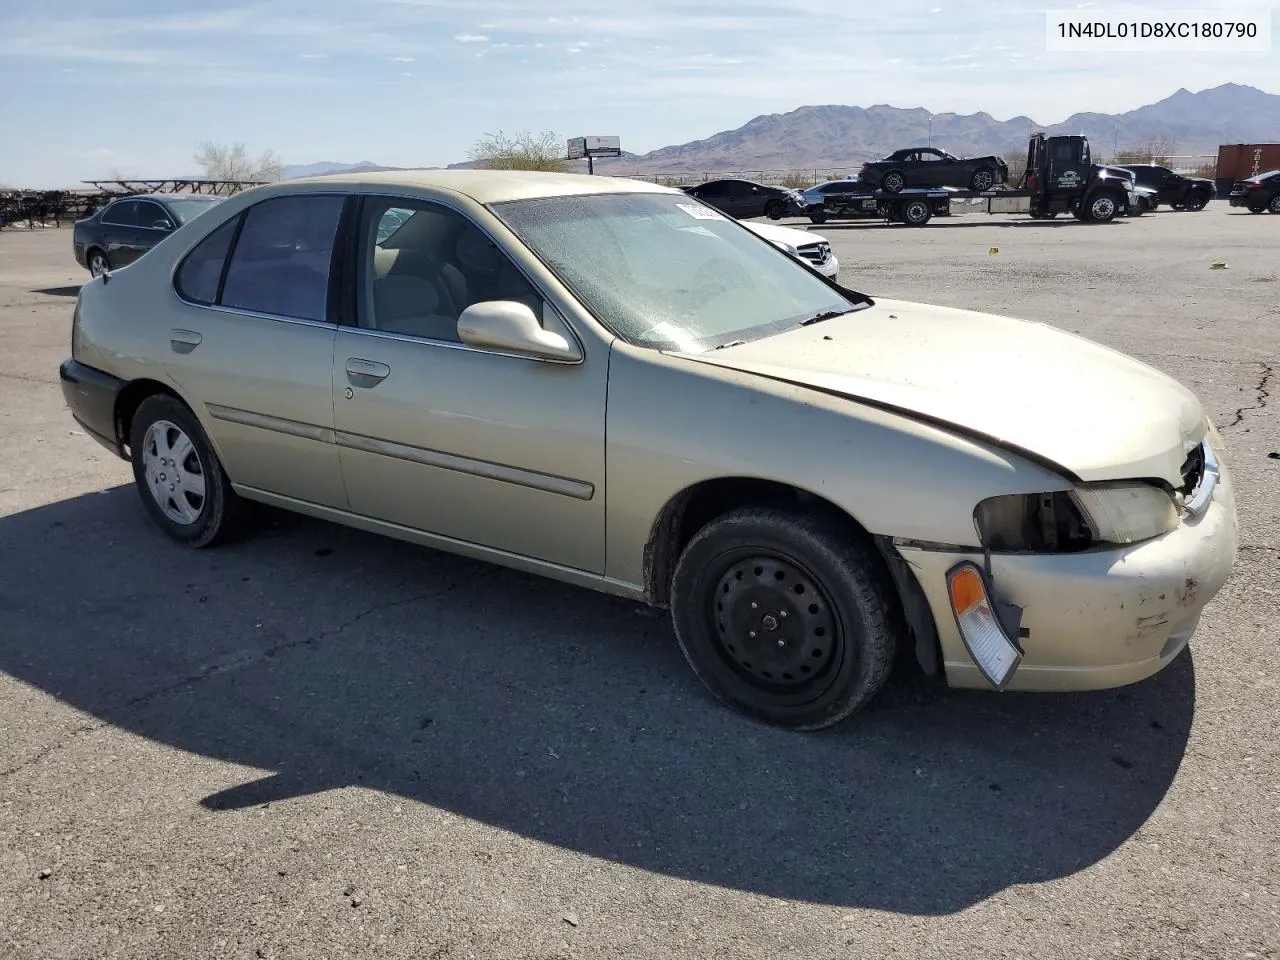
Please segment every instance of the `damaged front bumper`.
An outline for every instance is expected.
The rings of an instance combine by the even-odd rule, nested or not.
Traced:
[[[1104,689],[1140,681],[1158,672],[1184,650],[1198,622],[1202,610],[1227,580],[1237,555],[1237,521],[1231,480],[1224,468],[1208,507],[1163,536],[1130,546],[1102,548],[1067,554],[990,554],[988,586],[995,603],[1022,608],[1014,639],[1024,655],[1003,689],[1030,691],[1070,691]],[[969,653],[954,615],[948,588],[948,572],[967,561],[986,568],[983,553],[897,542],[896,549],[912,573],[932,613],[947,683],[954,688],[988,688],[992,686]]]

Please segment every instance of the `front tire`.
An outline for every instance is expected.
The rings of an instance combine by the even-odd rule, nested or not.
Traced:
[[[1109,193],[1101,193],[1090,198],[1087,202],[1087,222],[1106,223],[1114,219],[1119,210],[1120,206],[1115,197]]]
[[[786,212],[786,205],[780,200],[771,200],[765,205],[764,212],[767,218],[774,221],[782,219]]]
[[[825,213],[816,213],[808,215],[810,222],[816,224],[824,224],[827,220]]]
[[[971,177],[970,184],[970,188],[975,191],[985,191],[990,190],[994,187],[996,180],[994,171],[987,167],[981,167],[974,171]]]
[[[833,726],[869,702],[885,682],[897,649],[898,631],[890,613],[892,590],[875,554],[850,536],[841,536],[827,517],[783,509],[742,507],[712,521],[694,536],[680,557],[673,579],[671,605],[677,640],[694,673],[717,699],[749,717],[791,729],[810,730]]]
[[[238,532],[246,506],[235,493],[202,427],[188,408],[173,396],[158,394],[147,398],[139,406],[133,418],[130,434],[130,451],[136,486],[145,508],[155,522],[173,539],[196,548],[210,546],[229,538]]]

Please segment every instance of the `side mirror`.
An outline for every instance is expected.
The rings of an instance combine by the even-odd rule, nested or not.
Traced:
[[[168,219],[157,219],[152,225],[153,229],[168,231],[174,229],[173,225]]]
[[[577,362],[583,358],[576,344],[560,334],[544,329],[528,306],[514,301],[485,301],[466,308],[458,318],[458,333],[462,342],[474,347],[512,353],[535,358],[565,362]]]

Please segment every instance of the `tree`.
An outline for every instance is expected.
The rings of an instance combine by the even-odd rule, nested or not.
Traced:
[[[569,172],[572,168],[564,156],[564,145],[554,132],[547,131],[540,134],[524,131],[512,136],[499,131],[492,134],[485,134],[474,146],[469,153],[469,158],[478,168],[500,170],[526,170],[560,172]]]
[[[1015,188],[1022,180],[1026,172],[1027,154],[1022,151],[1011,151],[1004,154],[1002,158],[1006,164],[1008,170],[1006,184]]]
[[[1151,138],[1144,143],[1135,146],[1127,147],[1119,151],[1112,163],[1119,164],[1153,163],[1167,167],[1176,150],[1176,142],[1173,137],[1166,135]]]
[[[255,160],[250,158],[244,143],[237,143],[230,147],[215,144],[206,140],[199,145],[194,156],[195,161],[203,170],[205,178],[213,180],[254,181],[270,181],[280,179],[283,164],[272,150],[266,150]]]

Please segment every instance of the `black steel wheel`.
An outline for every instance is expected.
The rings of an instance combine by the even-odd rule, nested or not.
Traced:
[[[906,177],[901,171],[893,170],[885,174],[881,182],[881,189],[890,193],[897,193],[904,189],[906,185]]]
[[[909,226],[925,226],[932,217],[932,209],[930,204],[923,200],[910,200],[901,206],[899,213],[900,221]]]
[[[886,680],[898,641],[898,630],[890,614],[892,592],[878,559],[826,518],[782,509],[742,508],[714,520],[695,535],[682,554],[673,579],[671,605],[677,637],[690,666],[715,697],[750,717],[793,729],[818,729],[840,722],[871,699]]]

